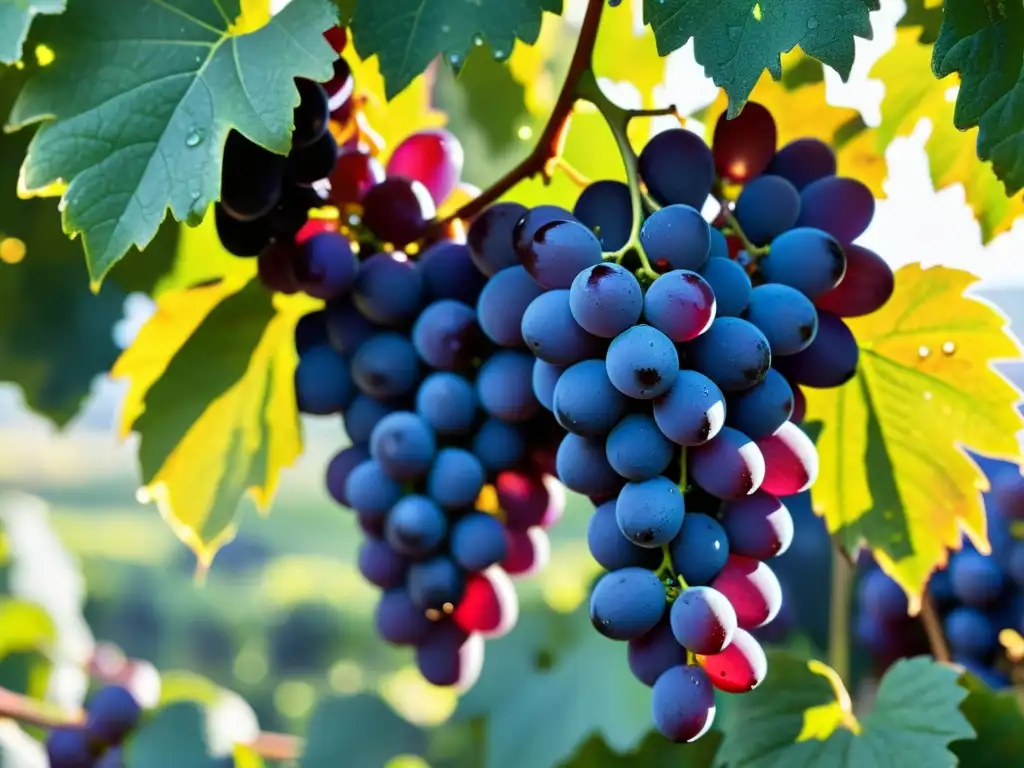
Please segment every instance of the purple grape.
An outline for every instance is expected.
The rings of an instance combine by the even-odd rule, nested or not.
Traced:
[[[591,231],[578,222],[572,221],[555,220],[538,227],[529,242],[525,243],[519,253],[520,261],[530,275],[543,287],[549,289],[569,289],[578,274],[590,266],[600,264],[602,260],[602,252],[600,243]]]
[[[655,421],[664,435],[677,444],[685,447],[700,445],[715,437],[724,425],[726,417],[725,397],[717,385],[706,376],[693,370],[681,370],[670,390],[654,402],[653,413]]]
[[[653,213],[645,222],[640,231],[641,244],[653,267],[660,272],[678,270],[699,271],[706,263],[711,247],[711,229],[696,207],[676,204],[667,206]]]
[[[687,664],[687,650],[679,644],[672,632],[670,622],[664,617],[658,625],[644,635],[628,641],[627,659],[631,672],[642,684],[652,687],[660,676],[671,667]]]
[[[687,453],[690,479],[714,497],[725,500],[741,498],[751,494],[759,488],[765,476],[765,462],[760,450],[749,437],[730,427],[723,427],[717,436],[707,443],[690,449]]]
[[[600,263],[586,268],[575,277],[570,288],[569,301],[572,314],[578,324],[589,333],[604,338],[613,338],[631,327],[639,320],[644,304],[644,297],[638,281],[628,270],[614,263]]]
[[[737,628],[737,615],[726,596],[708,586],[693,586],[682,591],[673,603],[670,613],[670,621],[672,632],[677,642],[692,652],[701,655],[714,655],[720,653],[728,647]]]
[[[765,492],[758,491],[748,497],[727,501],[723,504],[720,513],[721,524],[727,534],[730,551],[743,556],[759,560],[764,560],[784,554],[792,543],[794,534],[794,522],[789,510],[779,499]]]
[[[695,271],[676,270],[660,276],[649,288],[644,298],[644,316],[647,323],[659,330],[674,342],[685,342],[695,339],[709,329],[716,315],[716,298],[711,286]]]

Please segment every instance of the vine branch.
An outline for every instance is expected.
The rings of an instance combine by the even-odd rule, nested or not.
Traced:
[[[944,663],[951,663],[951,657],[938,614],[931,593],[926,589],[922,599],[920,619],[928,640],[932,654],[937,661]]]

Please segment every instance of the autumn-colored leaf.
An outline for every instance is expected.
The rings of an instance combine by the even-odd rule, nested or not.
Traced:
[[[896,44],[875,65],[871,74],[885,83],[885,96],[881,105],[882,122],[877,132],[878,152],[882,151],[896,137],[911,134],[922,119],[931,121],[932,130],[925,146],[932,178],[937,190],[960,182],[979,223],[985,241],[1011,228],[1015,220],[1024,213],[1024,195],[1007,197],[1003,184],[996,176],[990,164],[977,158],[977,128],[962,132],[954,126],[955,90],[959,81],[955,74],[941,80],[920,75],[931,65],[932,47],[918,42],[920,28],[909,27],[897,30]]]
[[[115,365],[111,375],[131,381],[121,420],[121,433],[138,432],[141,439],[139,453],[143,486],[139,498],[154,501],[178,537],[194,550],[201,563],[208,565],[217,549],[234,535],[234,521],[241,498],[249,492],[261,510],[268,507],[276,488],[281,468],[291,465],[301,452],[301,437],[292,379],[297,359],[292,340],[296,321],[312,307],[311,299],[272,298],[259,282],[233,278],[191,288],[168,291],[159,298],[157,311]]]
[[[895,293],[884,309],[868,316],[847,321],[857,338],[861,353],[858,374],[843,387],[825,390],[807,389],[807,422],[820,421],[823,425],[818,444],[822,470],[812,493],[817,513],[823,515],[830,530],[850,552],[865,542],[882,567],[908,593],[912,614],[920,609],[920,597],[931,572],[947,563],[947,549],[959,547],[962,529],[983,553],[989,551],[981,493],[985,477],[964,451],[966,447],[982,455],[1011,459],[1019,453],[1016,435],[1023,425],[1015,406],[1020,394],[990,366],[992,361],[1020,357],[1021,349],[1007,332],[1007,319],[984,301],[963,294],[977,279],[965,271],[912,264],[897,271]]]

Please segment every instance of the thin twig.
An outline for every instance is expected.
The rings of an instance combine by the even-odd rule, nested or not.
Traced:
[[[951,657],[934,602],[932,595],[926,590],[921,603],[920,619],[926,634],[932,654],[937,661],[950,664]]]

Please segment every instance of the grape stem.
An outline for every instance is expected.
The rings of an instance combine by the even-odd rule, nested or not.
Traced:
[[[850,555],[840,543],[836,542],[833,553],[831,575],[829,610],[828,654],[829,664],[842,680],[848,680],[850,673],[850,621],[853,587],[854,563]]]
[[[926,634],[932,654],[937,661],[944,663],[951,663],[951,656],[931,593],[926,589],[921,603],[920,619]]]

